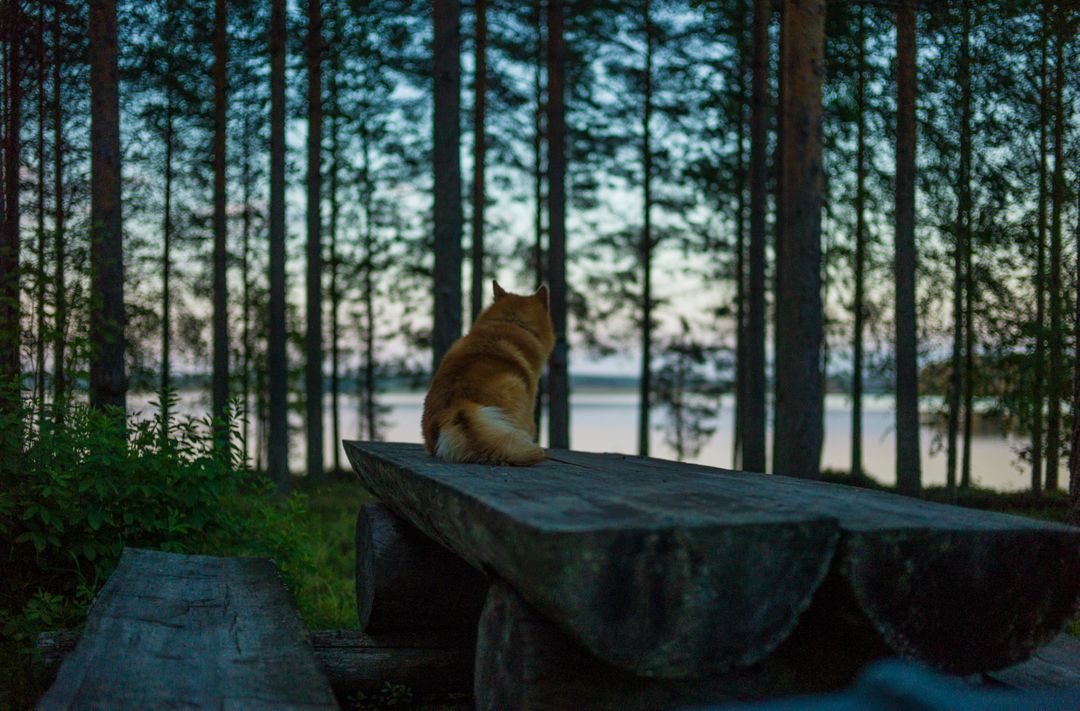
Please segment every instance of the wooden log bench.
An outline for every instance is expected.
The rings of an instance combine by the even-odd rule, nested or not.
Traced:
[[[656,708],[843,688],[873,659],[899,655],[950,674],[971,675],[1005,669],[1025,660],[1058,633],[1080,599],[1080,529],[937,504],[850,487],[624,456],[552,450],[549,460],[531,469],[450,464],[433,460],[418,445],[346,442],[346,450],[361,481],[387,508],[361,514],[358,529],[358,608],[377,620],[380,598],[391,599],[390,580],[410,590],[390,616],[407,625],[410,597],[424,593],[424,613],[478,628],[474,693],[478,708]],[[489,588],[482,611],[476,613],[477,589]],[[393,532],[375,546],[373,528]],[[387,540],[403,548],[390,556]],[[407,571],[409,559],[425,562]],[[453,567],[457,558],[472,568]]]
[[[117,568],[91,605],[82,635],[59,669],[54,683],[39,702],[39,709],[141,708],[332,709],[339,708],[326,676],[316,661],[305,629],[273,564],[266,559],[192,556],[126,548]]]

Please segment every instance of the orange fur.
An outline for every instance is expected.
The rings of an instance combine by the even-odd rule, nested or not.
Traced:
[[[422,429],[427,452],[448,461],[494,464],[532,465],[545,459],[544,450],[534,442],[536,431],[533,414],[539,378],[544,364],[553,349],[554,335],[548,309],[548,293],[546,285],[530,296],[508,294],[494,281],[494,303],[480,313],[468,334],[454,343],[444,357],[435,374],[424,402]]]

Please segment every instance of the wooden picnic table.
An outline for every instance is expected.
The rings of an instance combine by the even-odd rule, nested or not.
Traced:
[[[402,519],[489,579],[506,581],[500,596],[519,595],[526,608],[613,670],[676,684],[767,666],[781,652],[798,647],[809,663],[837,644],[853,655],[902,655],[950,673],[969,674],[1003,668],[1025,659],[1055,635],[1076,609],[1080,590],[1080,530],[1056,524],[938,504],[865,489],[620,455],[551,450],[547,462],[527,468],[448,464],[431,458],[418,444],[346,442],[346,451],[363,485]],[[492,649],[503,632],[481,626],[478,647]],[[491,615],[519,608],[503,603],[493,605]]]

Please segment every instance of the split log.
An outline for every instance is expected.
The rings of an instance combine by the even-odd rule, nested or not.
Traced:
[[[751,668],[716,675],[705,679],[679,680],[640,677],[598,659],[532,608],[505,582],[497,581],[491,587],[479,624],[475,679],[476,708],[482,711],[586,708],[593,711],[679,708],[689,705],[744,699],[755,699],[828,690],[840,686],[835,679],[816,676],[803,670],[797,660],[775,655],[765,662]]]
[[[529,603],[601,659],[638,674],[674,678],[705,676],[761,661],[787,637],[830,565],[838,534],[835,521],[794,506],[784,508],[755,480],[739,476],[688,476],[676,466],[666,476],[637,476],[612,457],[595,466],[561,462],[562,452],[536,467],[518,468],[450,464],[433,459],[416,445],[346,442],[346,451],[365,486],[421,531],[451,549],[479,570],[493,571],[510,583]]]
[[[172,707],[337,709],[330,686],[313,655],[304,628],[275,567],[269,560],[252,558],[218,558],[126,549],[115,572],[96,597],[77,645],[59,669],[56,680],[38,704],[41,709],[82,708],[159,708]]]
[[[386,684],[406,685],[420,698],[427,700],[468,697],[472,694],[475,634],[464,635],[456,631],[433,631],[386,633],[372,635],[354,630],[323,630],[310,632],[309,638],[315,657],[337,696],[342,699],[357,692],[376,693]],[[52,673],[75,648],[80,636],[75,630],[59,630],[38,634],[37,646],[48,673]]]
[[[345,449],[365,486],[424,533],[448,547],[478,569],[505,579],[530,605],[601,659],[640,675],[670,678],[706,677],[764,660],[790,635],[812,598],[829,636],[865,639],[891,653],[910,657],[955,674],[979,673],[1016,664],[1054,637],[1076,608],[1080,591],[1080,529],[843,486],[625,456],[551,451],[546,462],[528,469],[450,464],[434,460],[417,445],[349,442]],[[830,585],[820,586],[831,565]]]
[[[379,503],[363,505],[358,515],[356,530],[356,589],[357,611],[361,629],[372,633],[414,630],[451,629],[467,630],[473,635],[488,586],[487,579],[452,552],[427,537]]]

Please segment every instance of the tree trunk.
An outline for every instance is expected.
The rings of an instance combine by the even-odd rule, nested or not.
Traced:
[[[252,168],[251,163],[251,104],[246,101],[243,112],[242,145],[243,154],[241,179],[243,195],[241,272],[242,276],[242,350],[241,382],[243,411],[242,429],[243,451],[246,459],[249,451],[250,422],[252,415],[250,404],[252,343],[251,342],[251,277],[250,273],[251,199]]]
[[[550,306],[556,342],[549,366],[549,446],[556,448],[570,448],[569,378],[568,369],[566,255],[566,123],[564,96],[566,54],[563,35],[564,13],[563,0],[549,0],[547,12],[548,43],[547,48],[548,86],[547,126],[548,132],[548,180],[549,238],[548,275],[551,297]]]
[[[379,438],[375,397],[376,393],[375,344],[375,318],[373,277],[375,248],[373,223],[374,219],[374,188],[371,177],[370,162],[370,146],[365,123],[361,128],[361,136],[363,155],[363,166],[362,181],[364,192],[364,210],[363,265],[363,301],[365,325],[364,334],[364,371],[362,399],[363,405],[362,415],[367,424],[369,440],[374,441]]]
[[[286,21],[285,0],[271,0],[269,44],[270,53],[270,164],[269,227],[269,292],[268,384],[269,393],[267,469],[270,477],[280,492],[289,489],[287,399],[288,379],[286,345],[285,303],[286,295],[285,272],[286,249],[285,240],[285,43]]]
[[[52,29],[53,49],[52,83],[53,87],[52,103],[54,152],[54,309],[53,357],[54,361],[53,384],[54,423],[62,424],[67,392],[65,353],[67,320],[67,309],[65,275],[65,217],[63,179],[63,126],[62,83],[61,72],[64,59],[64,44],[62,40],[62,3],[58,0],[54,6],[54,21]]]
[[[769,61],[769,42],[768,29],[771,11],[770,0],[753,0],[753,43],[750,130],[751,150],[749,171],[750,193],[750,227],[747,324],[746,331],[746,365],[742,372],[747,384],[745,410],[739,414],[742,430],[742,468],[748,471],[764,472],[766,468],[766,356],[765,249],[766,235],[767,169],[766,165],[769,92],[768,83]]]
[[[484,274],[485,154],[486,146],[485,123],[485,105],[487,82],[486,56],[487,16],[486,0],[476,0],[474,103],[474,132],[472,198],[472,269],[471,316],[473,321],[483,307]]]
[[[321,81],[321,55],[323,50],[322,31],[321,0],[308,0],[307,70],[308,76],[307,203],[307,265],[306,282],[305,387],[307,450],[307,475],[320,478],[324,475],[323,442],[323,393],[322,302],[321,191],[322,96]]]
[[[1063,99],[1065,87],[1064,48],[1065,40],[1065,13],[1059,6],[1056,11],[1055,23],[1054,136],[1054,166],[1051,209],[1049,294],[1050,322],[1048,383],[1047,451],[1045,489],[1051,492],[1058,490],[1058,474],[1061,443],[1061,397],[1064,380],[1062,332],[1063,293],[1062,282],[1062,214],[1065,198],[1064,155],[1065,112]]]
[[[776,473],[811,478],[819,477],[822,432],[821,393],[821,357],[823,336],[821,226],[822,192],[822,94],[825,0],[807,2],[784,1],[782,70],[784,86],[782,130],[785,151],[781,176],[784,200],[781,256],[784,261],[779,283],[777,329],[786,335],[777,353],[776,398],[776,423],[774,443],[774,469]]]
[[[1032,462],[1032,493],[1036,496],[1041,494],[1043,483],[1042,465],[1045,453],[1043,434],[1045,393],[1046,337],[1045,329],[1046,305],[1046,285],[1047,169],[1048,97],[1048,64],[1047,37],[1049,33],[1045,2],[1041,11],[1042,29],[1040,36],[1041,63],[1039,85],[1039,140],[1037,254],[1037,263],[1034,286],[1036,293],[1035,355],[1034,374],[1035,379],[1031,452]]]
[[[544,60],[544,40],[542,24],[542,9],[540,0],[535,0],[533,4],[535,37],[534,78],[533,87],[535,104],[533,142],[534,223],[533,267],[536,289],[543,285],[545,277],[543,243],[543,185],[544,173],[542,161],[544,102],[542,75]],[[542,413],[548,381],[547,374],[543,374],[538,384],[536,403],[534,410],[534,421],[536,428],[536,440],[540,439]]]
[[[865,6],[861,5],[859,11],[856,102],[856,120],[857,124],[855,217],[854,292],[854,319],[852,381],[852,448],[851,477],[858,477],[863,474],[862,449],[862,418],[864,352],[865,294],[866,229],[865,220],[866,136],[865,104],[866,100],[866,66],[865,57],[866,41]]]
[[[161,416],[163,422],[169,422],[171,370],[171,302],[172,298],[171,285],[172,205],[173,160],[174,142],[174,109],[171,83],[166,82],[165,90],[166,96],[164,139],[164,188],[162,260],[162,300],[160,390],[160,400]],[[167,64],[167,71],[171,75],[171,52]],[[167,432],[163,431],[162,438],[167,437]]]
[[[736,43],[739,60],[736,85],[739,99],[737,127],[738,135],[736,146],[736,277],[736,350],[734,423],[732,468],[738,470],[741,464],[742,430],[741,420],[746,409],[747,328],[746,315],[746,246],[745,223],[747,176],[745,157],[745,135],[748,125],[745,115],[745,107],[749,100],[747,93],[746,78],[749,63],[745,22],[747,10],[746,3],[740,1],[737,7],[738,17],[736,24]]]
[[[650,10],[650,0],[644,1],[645,54],[642,135],[643,189],[643,227],[640,240],[639,252],[641,261],[643,291],[641,298],[641,344],[642,352],[639,400],[638,456],[649,456],[650,419],[652,390],[652,340],[653,318],[652,281],[652,262],[654,242],[652,232],[652,189],[653,155],[651,145],[651,119],[653,110],[652,77],[653,35]]]
[[[116,408],[122,411],[126,408],[127,377],[125,371],[125,321],[121,184],[116,4],[115,0],[89,0],[89,42],[91,101],[91,241],[90,254],[91,276],[89,329],[90,335],[89,396],[91,405],[97,409]]]
[[[916,16],[914,0],[901,0],[897,12],[898,73],[896,161],[896,227],[895,268],[896,296],[896,373],[897,488],[900,493],[919,496],[921,489],[918,404],[917,336],[915,285],[916,259],[914,229],[915,225],[916,85]]]
[[[1080,357],[1075,357],[1074,361],[1073,388],[1073,427],[1069,461],[1070,477],[1069,491],[1071,506],[1070,520],[1075,524],[1080,524]],[[1077,222],[1075,230],[1075,247],[1076,255],[1075,274],[1078,278],[1078,282],[1074,329],[1075,343],[1080,344],[1080,184],[1078,184],[1077,196],[1078,202]]]
[[[36,235],[37,239],[35,284],[36,288],[36,335],[35,346],[36,352],[35,391],[38,407],[38,424],[44,426],[46,415],[45,374],[45,300],[46,296],[45,281],[45,184],[46,180],[45,157],[45,116],[46,112],[45,69],[45,4],[43,0],[38,1],[37,44],[37,143],[36,157],[37,179],[37,216]]]
[[[964,412],[962,458],[960,481],[961,488],[969,488],[971,481],[971,458],[974,390],[974,309],[975,275],[973,267],[972,212],[971,180],[972,148],[972,126],[970,62],[971,9],[967,0],[962,0],[961,7],[963,18],[960,71],[961,96],[960,159],[960,224],[965,261],[964,268],[965,293],[964,316],[965,341],[964,346],[963,405]]]
[[[331,419],[333,458],[333,470],[335,474],[342,471],[341,462],[340,399],[340,307],[338,225],[340,205],[338,192],[340,144],[340,126],[341,116],[339,98],[338,63],[340,39],[340,8],[335,5],[332,10],[334,18],[333,47],[330,64],[329,89],[331,111],[330,117],[329,219],[330,304],[331,396]]]
[[[433,347],[432,373],[438,368],[444,354],[462,334],[462,291],[461,276],[462,254],[462,210],[460,148],[460,0],[433,0],[434,44],[434,128],[433,135],[434,203],[434,243],[435,259]]]
[[[213,277],[213,336],[212,415],[218,421],[217,446],[228,449],[229,425],[225,420],[229,396],[229,333],[227,281],[226,162],[227,80],[228,49],[227,44],[227,0],[215,0],[214,33],[214,194],[213,230],[214,234]]]
[[[20,231],[19,179],[21,162],[21,146],[20,139],[23,59],[20,55],[22,27],[24,23],[18,3],[9,1],[5,6],[4,37],[7,54],[4,68],[5,90],[4,153],[3,214],[0,218],[0,376],[5,386],[19,382],[21,374],[20,349],[21,333],[20,310]],[[20,403],[18,395],[4,391],[0,404],[0,411],[14,412]]]

